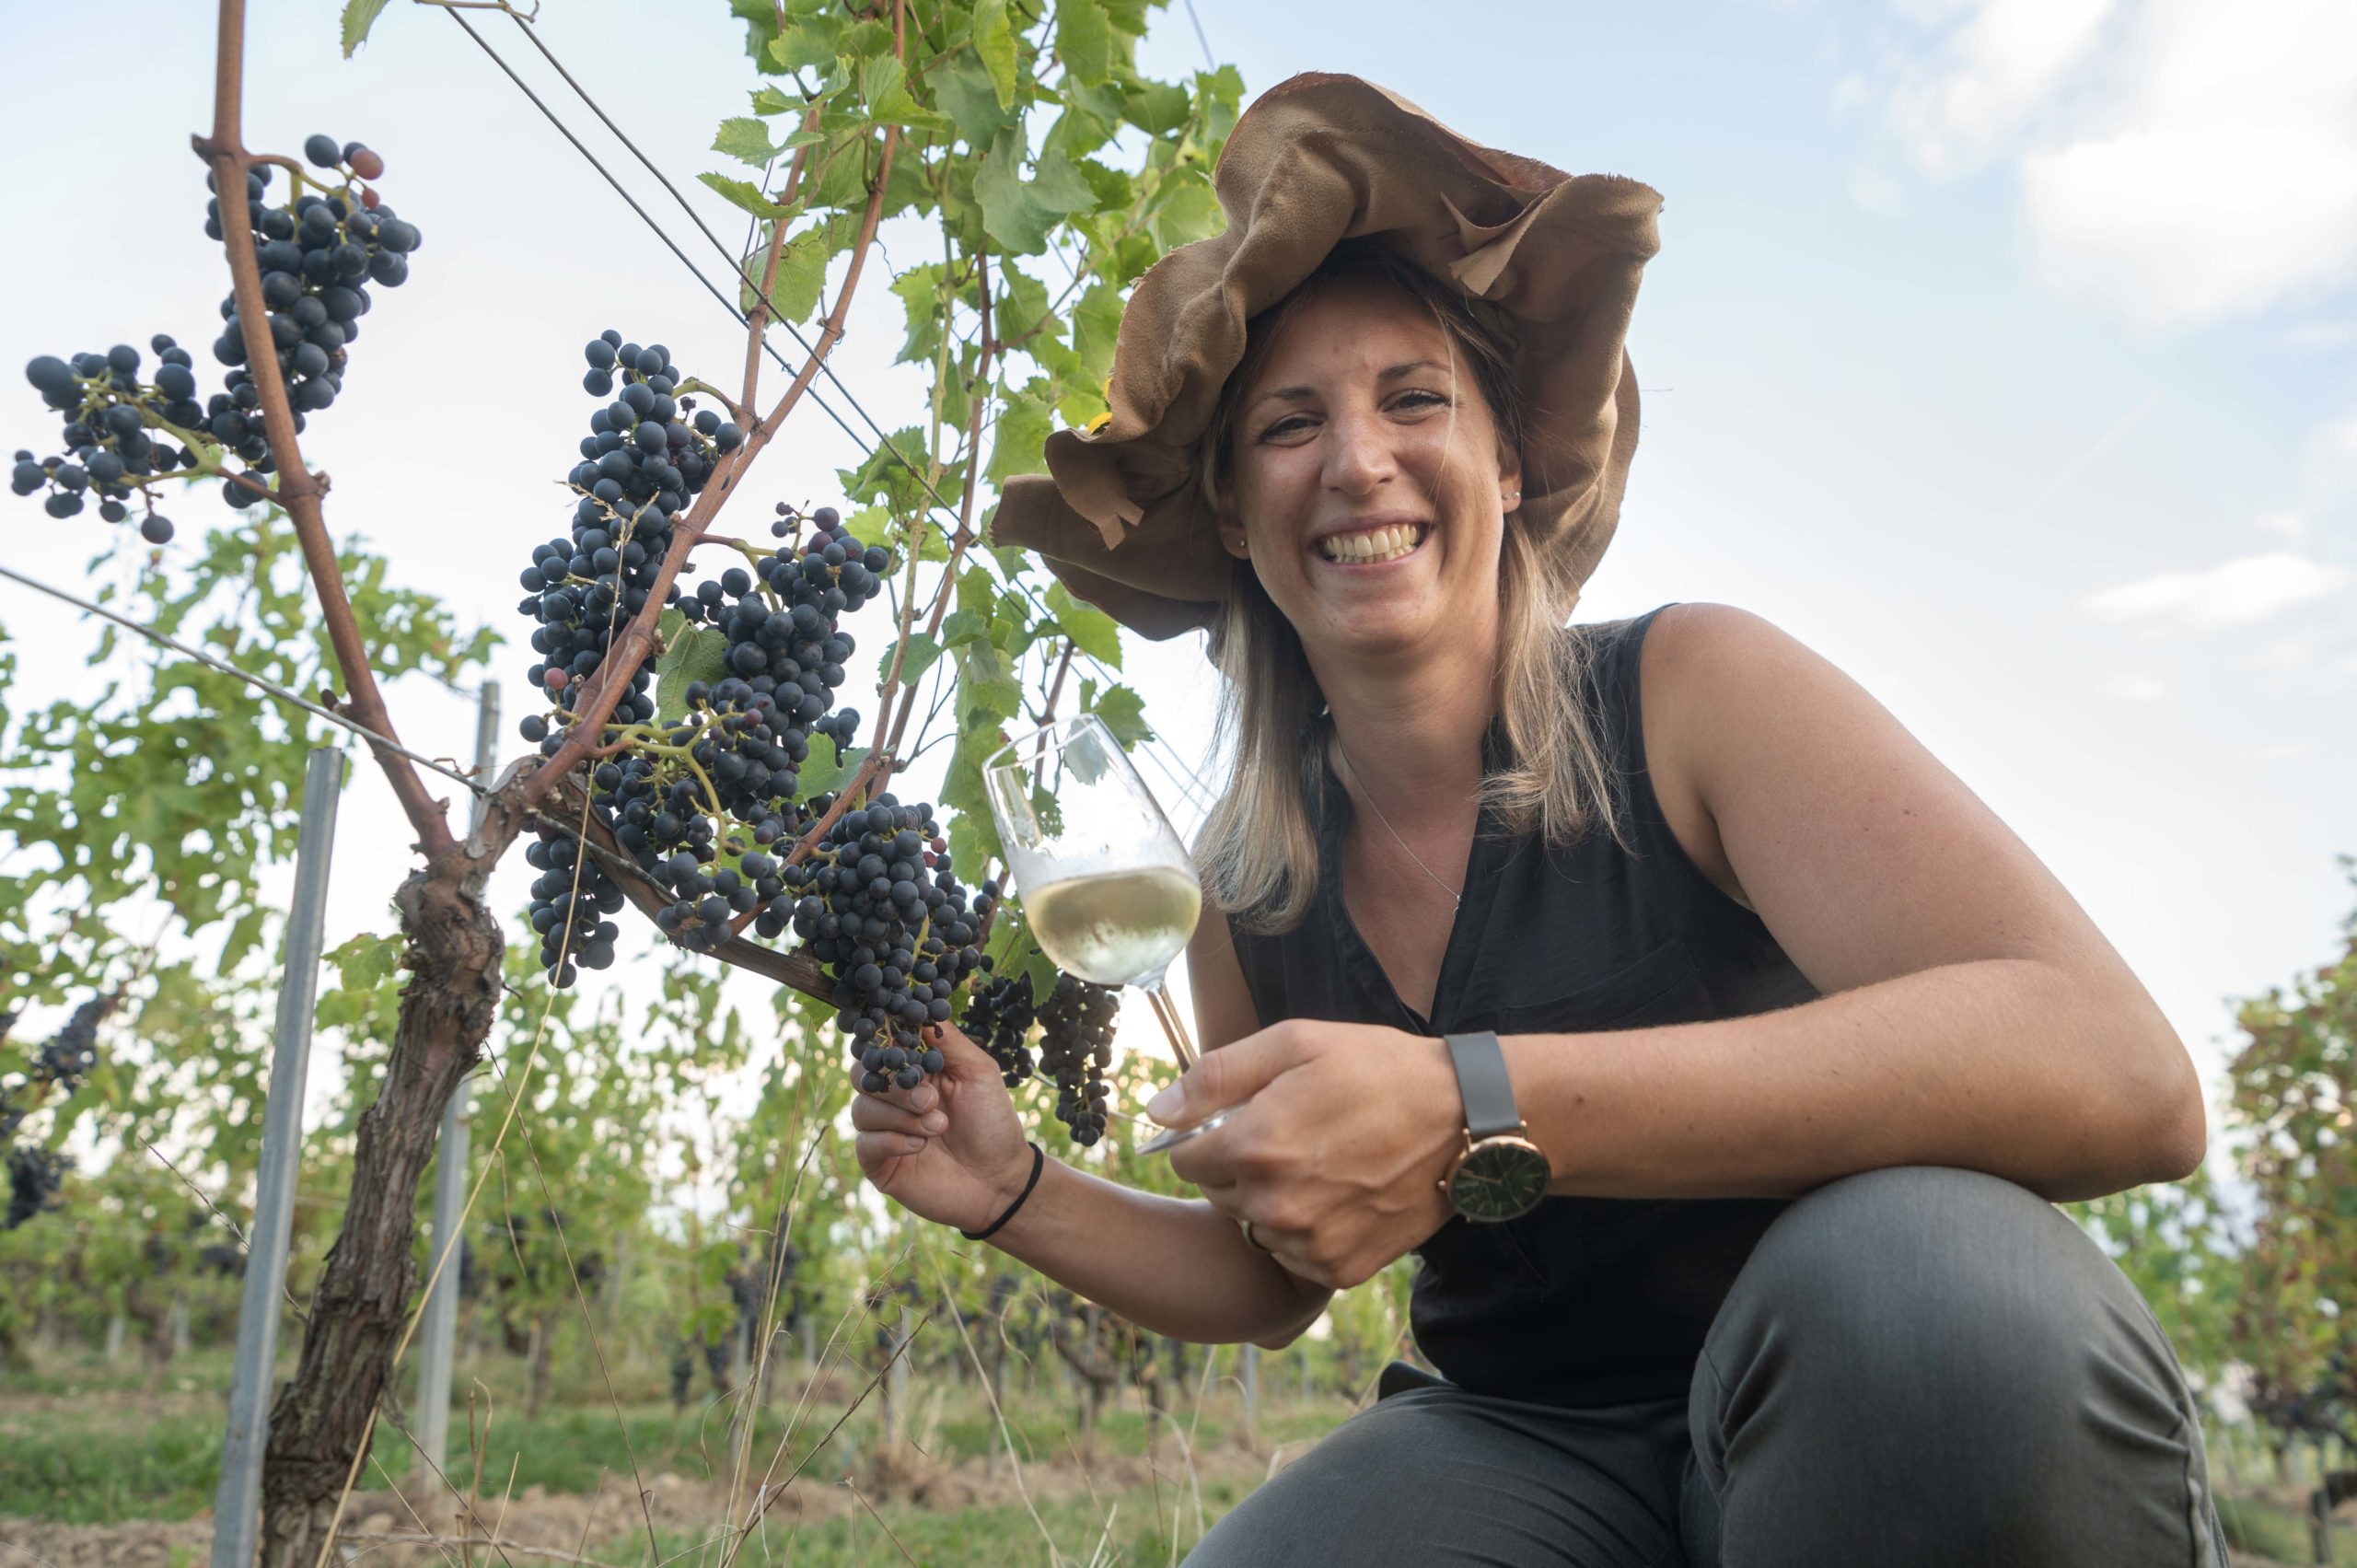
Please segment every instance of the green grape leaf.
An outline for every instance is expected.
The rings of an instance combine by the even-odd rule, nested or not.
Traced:
[[[1015,104],[1017,60],[1017,45],[1009,21],[1007,0],[977,0],[972,16],[971,35],[974,51],[986,69],[1001,110],[1011,110]]]
[[[758,168],[765,168],[777,151],[770,140],[769,129],[760,119],[739,116],[721,121],[712,149]]]
[[[685,714],[687,687],[694,682],[714,683],[727,676],[727,637],[718,628],[697,626],[683,629],[682,634],[672,639],[665,654],[658,658],[656,668],[656,714],[659,721],[668,722]]]
[[[388,4],[388,0],[349,0],[342,14],[342,44],[343,57],[350,59],[360,44],[366,41],[374,23]]]
[[[923,631],[911,631],[900,671],[900,680],[903,688],[912,686],[945,651],[945,645]],[[880,656],[878,669],[879,685],[890,673],[895,649],[888,646]]]
[[[1037,377],[1021,389],[1007,392],[994,426],[992,456],[983,476],[994,485],[1012,476],[1045,471],[1044,442],[1053,427],[1053,410],[1049,399],[1049,384]]]
[[[941,630],[941,642],[944,648],[953,648],[987,639],[990,628],[990,617],[986,611],[963,609],[951,613],[945,621]]]
[[[1121,651],[1118,625],[1110,616],[1094,606],[1074,598],[1060,580],[1051,583],[1046,596],[1046,606],[1062,633],[1070,637],[1080,652],[1117,669],[1121,666]]]
[[[845,224],[833,216],[788,238],[782,249],[771,301],[778,319],[792,323],[807,322],[817,311],[838,237],[847,232]]]
[[[839,790],[855,772],[867,749],[854,747],[838,756],[835,741],[829,736],[814,734],[808,738],[809,752],[797,770],[797,792],[806,798]]]
[[[1004,653],[985,641],[970,645],[962,655],[958,704],[961,732],[984,723],[1009,719],[1022,710],[1022,689],[1011,661]]]
[[[1059,0],[1056,9],[1056,52],[1074,83],[1095,86],[1106,82],[1112,69],[1113,49],[1110,22],[1098,0]]]
[[[907,89],[905,66],[898,57],[888,52],[869,59],[860,72],[860,95],[871,121],[878,124],[890,124],[946,134],[954,130],[954,122],[923,108]]]
[[[775,220],[789,216],[791,210],[772,201],[752,182],[706,171],[697,177],[702,183],[739,208],[759,217]]]
[[[1154,737],[1143,715],[1144,702],[1135,691],[1123,685],[1114,685],[1095,699],[1094,703],[1084,701],[1084,707],[1096,714],[1126,750]]]
[[[1077,168],[1059,150],[1043,151],[1028,179],[1022,171],[1021,127],[1011,125],[994,137],[974,181],[974,193],[981,207],[986,231],[1013,255],[1036,254],[1045,250],[1046,236],[1065,215],[1095,209],[1097,196]]]
[[[764,116],[781,114],[798,106],[777,87],[764,86],[751,92],[751,104],[754,113]]]
[[[962,51],[932,67],[926,77],[935,100],[954,122],[960,135],[973,147],[987,147],[1000,131],[1014,123],[1016,117],[999,101],[990,72],[974,51]]]
[[[1035,997],[1043,999],[1053,993],[1058,967],[1033,943],[1023,958],[1020,972],[1030,979]]]

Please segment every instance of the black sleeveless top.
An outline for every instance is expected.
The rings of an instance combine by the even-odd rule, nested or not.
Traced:
[[[1385,1025],[1428,1037],[1488,1028],[1500,1034],[1597,1032],[1710,1020],[1793,1006],[1819,995],[1756,916],[1701,875],[1666,822],[1646,772],[1639,699],[1640,654],[1657,610],[1638,619],[1574,629],[1590,637],[1598,732],[1621,776],[1630,855],[1599,821],[1575,847],[1549,849],[1533,834],[1513,835],[1485,809],[1477,830],[1428,1020],[1399,1000],[1344,907],[1337,856],[1352,807],[1339,779],[1318,761],[1303,783],[1320,842],[1320,885],[1310,912],[1293,931],[1270,936],[1230,931],[1260,1023],[1294,1016]],[[1751,1248],[1789,1199],[1643,1201],[1550,1196],[1527,1216],[1497,1225],[1451,1219],[1421,1247],[1410,1315],[1417,1345],[1443,1376],[1469,1390],[1571,1407],[1685,1395],[1706,1331]],[[1495,730],[1485,742],[1485,766],[1494,772],[1504,757]]]

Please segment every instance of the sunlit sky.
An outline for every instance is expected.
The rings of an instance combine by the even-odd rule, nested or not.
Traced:
[[[1643,179],[1666,197],[1630,340],[1645,412],[1621,526],[1576,615],[1607,621],[1675,600],[1721,600],[1767,617],[1853,675],[1994,809],[2066,884],[2163,1005],[2216,1090],[2235,1002],[2328,960],[2356,895],[2332,860],[2357,833],[2357,11],[2338,0],[1913,0],[1655,6],[1495,3],[1467,12],[1373,0],[1204,1],[1157,14],[1140,64],[1160,77],[1232,61],[1252,94],[1305,68],[1369,75],[1476,139],[1559,165]],[[500,664],[511,723],[526,696],[514,574],[566,512],[553,490],[586,416],[578,344],[608,325],[725,374],[742,360],[741,333],[445,13],[396,5],[354,62],[338,58],[332,5],[256,0],[249,65],[248,140],[293,151],[314,130],[369,143],[387,157],[386,192],[426,237],[406,287],[379,293],[345,393],[306,446],[335,480],[331,519],[383,548],[400,576],[519,640]],[[106,12],[8,6],[14,59],[0,161],[13,241],[0,251],[0,366],[170,331],[202,348],[225,284],[187,137],[210,117],[211,7],[148,2]],[[542,37],[676,182],[725,163],[705,148],[753,79],[724,4],[545,0]],[[343,807],[329,943],[374,924],[409,860],[396,810],[365,762]],[[1174,770],[1205,767],[1211,678],[1194,639],[1128,649]],[[912,422],[922,383],[896,366],[900,306],[876,280],[861,296],[835,368],[888,429]],[[855,449],[815,408],[758,472],[764,494],[823,502]],[[0,553],[52,584],[86,588],[91,520],[62,525],[11,499]],[[470,701],[414,681],[394,692],[397,722],[424,751],[469,754]],[[0,582],[0,626],[41,650],[87,645],[71,613]],[[619,152],[504,19],[475,21],[605,158]],[[41,656],[10,697],[97,696],[106,673]],[[0,413],[11,448],[56,434],[13,369]],[[888,266],[932,259],[921,224],[887,226]],[[687,243],[694,235],[648,179],[624,178]],[[1158,761],[1146,772],[1186,830],[1197,820]],[[725,236],[742,219],[691,183],[688,197]],[[494,888],[515,908],[530,874],[517,860]]]

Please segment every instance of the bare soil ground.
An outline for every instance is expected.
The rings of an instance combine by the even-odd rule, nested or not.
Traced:
[[[889,1464],[871,1461],[851,1475],[809,1472],[770,1498],[762,1521],[772,1550],[798,1525],[891,1503],[940,1511],[1019,1505],[1025,1494],[1039,1504],[1159,1485],[1167,1490],[1218,1476],[1258,1482],[1294,1457],[1295,1445],[1274,1449],[1237,1442],[1182,1455],[1175,1443],[1165,1444],[1154,1464],[1138,1456],[1106,1455],[1085,1466],[1071,1458],[1021,1467],[1022,1492],[1003,1462],[996,1471],[979,1458],[951,1468],[913,1454]],[[475,1543],[474,1561],[497,1560],[494,1539],[519,1563],[602,1564],[598,1549],[636,1534],[641,1557],[649,1523],[665,1537],[722,1534],[733,1519],[741,1527],[759,1505],[758,1477],[748,1478],[740,1491],[666,1472],[648,1478],[644,1502],[632,1494],[628,1477],[593,1495],[548,1494],[537,1487],[505,1501],[487,1488],[467,1536]],[[69,1568],[173,1568],[208,1561],[214,1530],[209,1517],[178,1522],[73,1526],[0,1518],[0,1561]],[[463,1499],[417,1490],[402,1496],[378,1490],[354,1493],[341,1527],[348,1556],[380,1568],[412,1568],[447,1563],[457,1547]],[[746,1561],[762,1562],[756,1540]]]

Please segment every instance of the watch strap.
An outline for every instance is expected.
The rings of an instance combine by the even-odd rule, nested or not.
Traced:
[[[1522,1132],[1525,1124],[1516,1109],[1501,1042],[1493,1030],[1445,1036],[1459,1086],[1467,1133],[1476,1142],[1489,1136]]]

